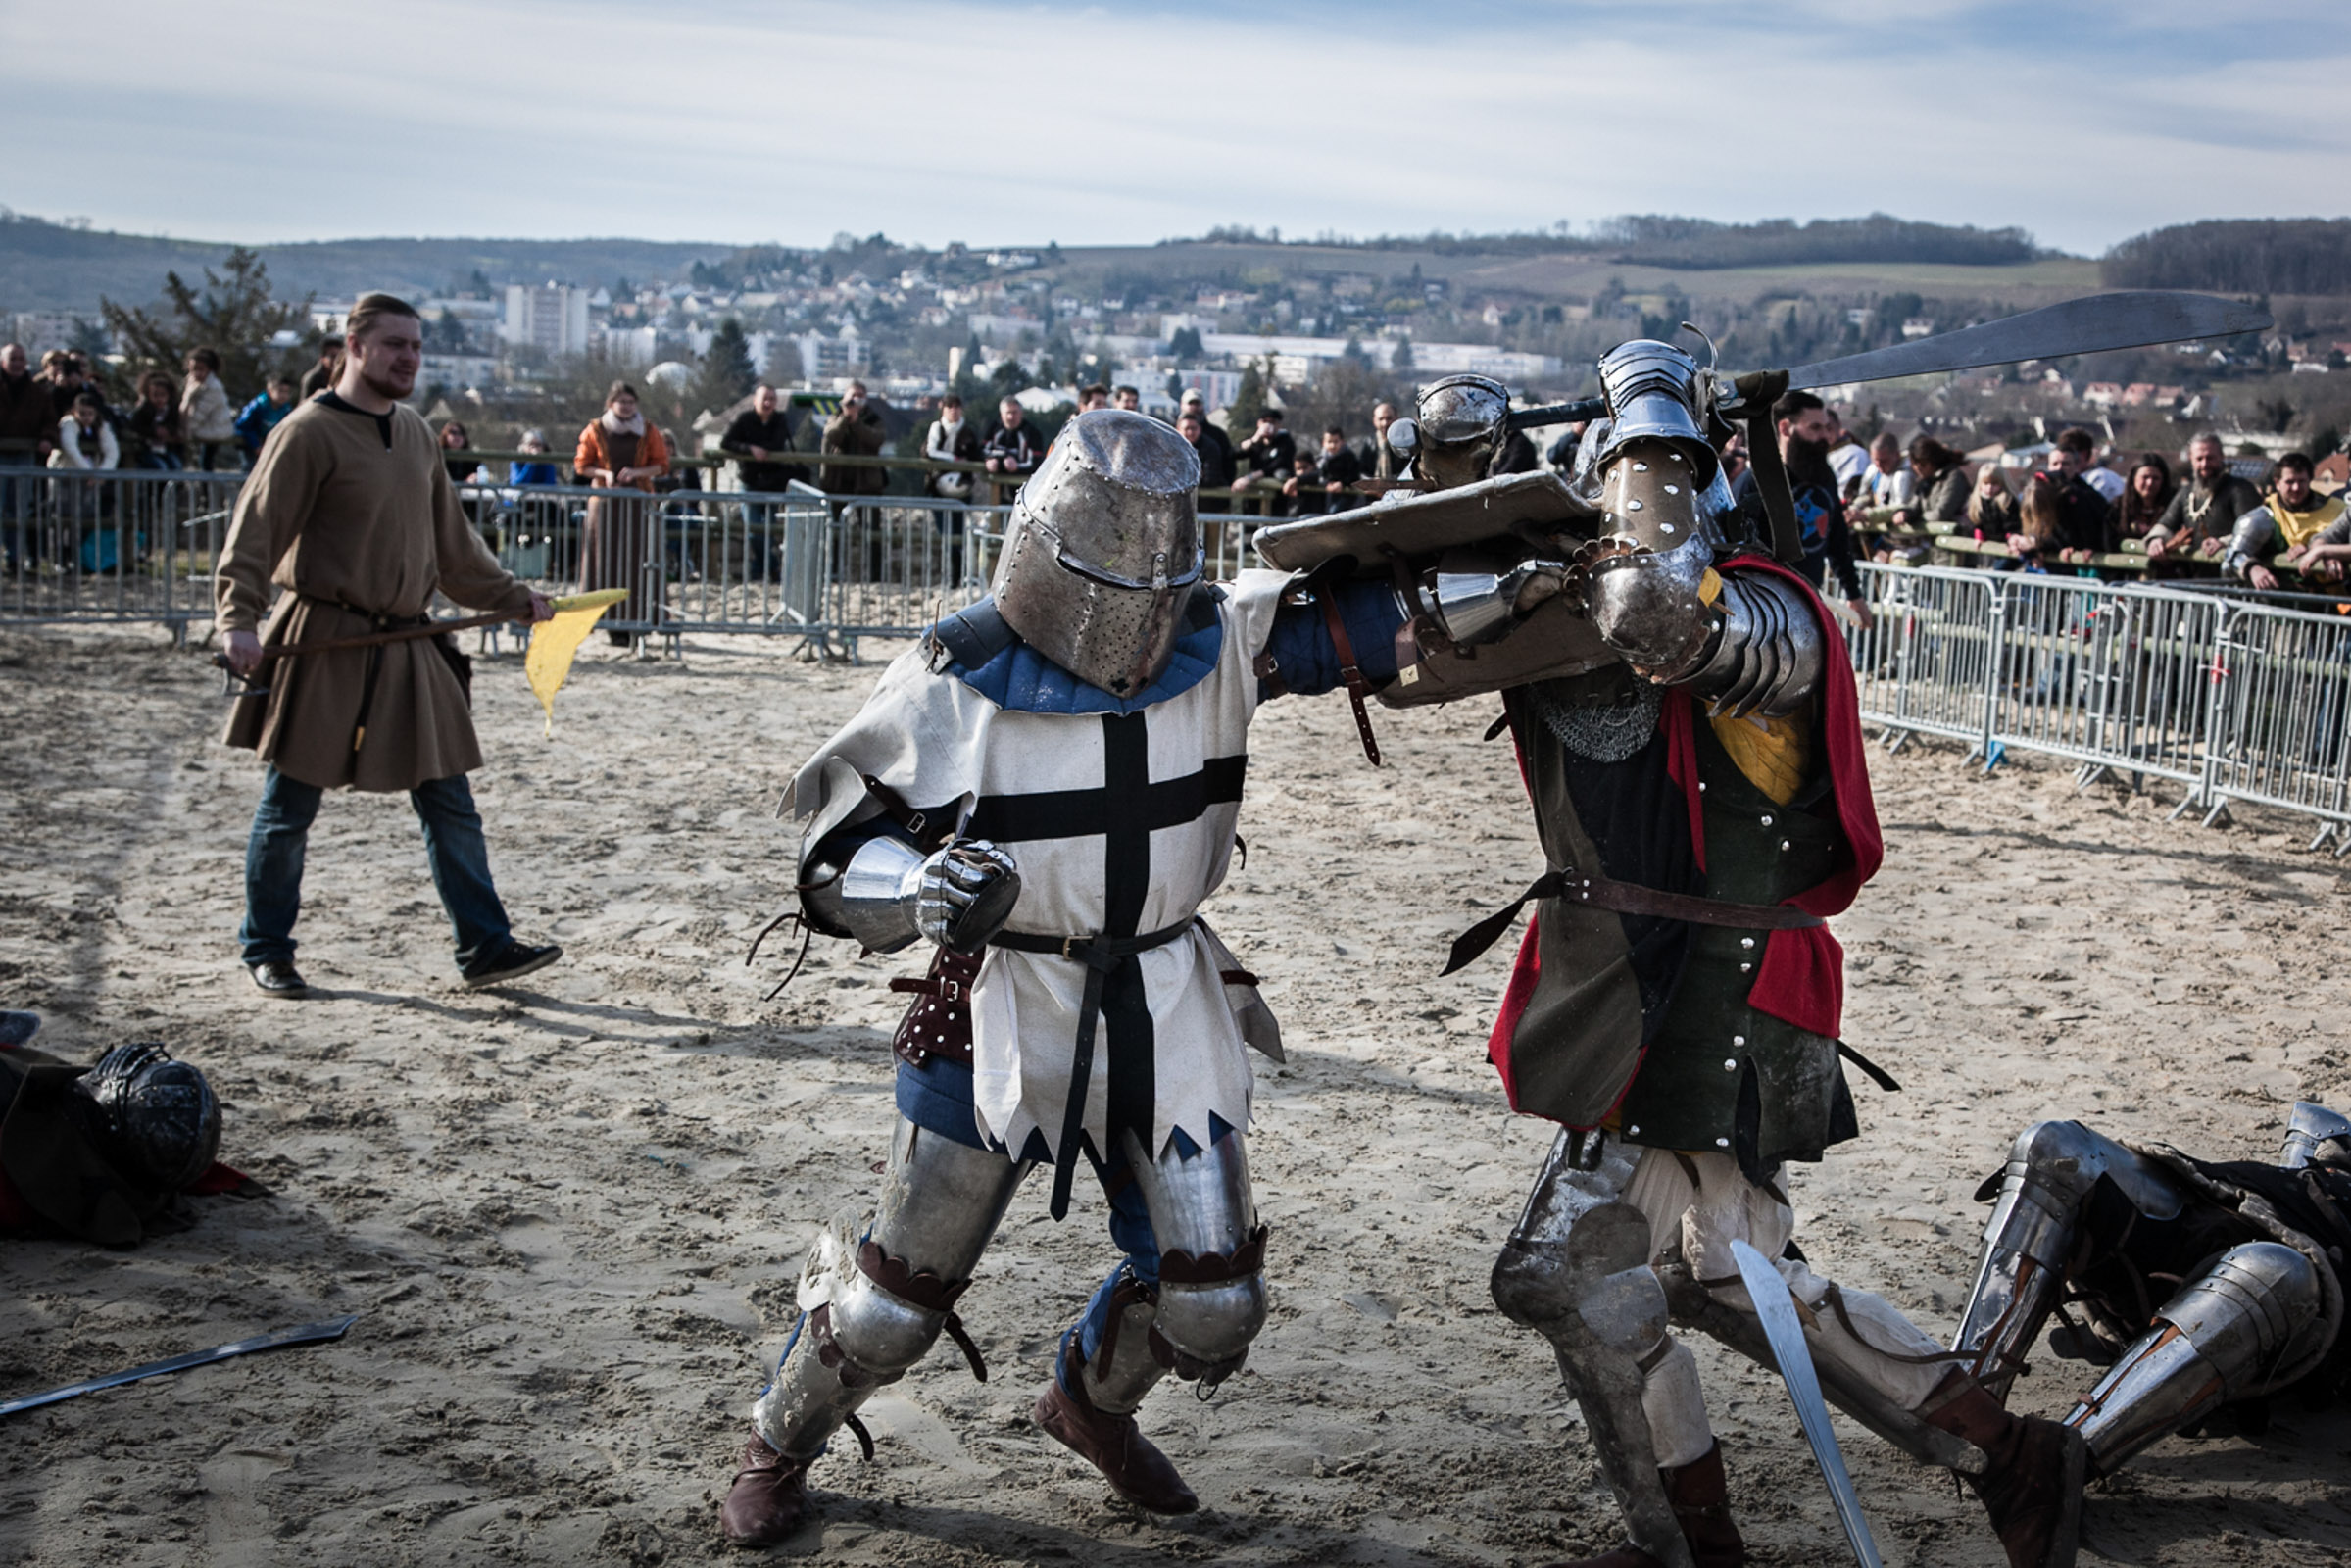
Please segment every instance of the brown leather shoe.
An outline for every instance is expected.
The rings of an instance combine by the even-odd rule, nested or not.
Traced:
[[[2072,1568],[2076,1562],[2086,1451],[2080,1433],[2055,1421],[2007,1413],[1984,1388],[1961,1371],[1952,1372],[1921,1410],[1922,1418],[1984,1450],[1989,1462],[1984,1475],[1964,1478],[1984,1506],[2012,1568]]]
[[[766,1547],[780,1543],[798,1530],[808,1513],[804,1486],[807,1462],[787,1459],[755,1432],[744,1448],[743,1463],[721,1507],[719,1518],[722,1532],[731,1544],[747,1547]]]
[[[1033,1417],[1040,1428],[1098,1469],[1122,1497],[1140,1507],[1161,1514],[1185,1514],[1199,1508],[1198,1498],[1163,1453],[1140,1433],[1132,1415],[1116,1416],[1096,1409],[1084,1394],[1080,1375],[1083,1364],[1072,1335],[1062,1353],[1061,1376],[1050,1376],[1034,1406]]]
[[[1747,1559],[1743,1542],[1728,1509],[1726,1473],[1718,1441],[1701,1458],[1685,1466],[1659,1469],[1667,1496],[1697,1568],[1741,1568]],[[1628,1544],[1596,1557],[1556,1566],[1560,1568],[1664,1568],[1654,1554]]]

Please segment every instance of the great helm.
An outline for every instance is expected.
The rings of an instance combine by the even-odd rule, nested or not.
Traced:
[[[1505,439],[1510,397],[1502,383],[1482,375],[1462,374],[1439,379],[1421,392],[1415,410],[1420,448],[1415,470],[1446,489],[1486,478],[1493,460]]]
[[[1164,671],[1182,628],[1186,606],[1205,567],[1197,512],[1198,455],[1177,430],[1146,416],[1117,409],[1076,414],[1015,498],[991,590],[1004,620],[1027,643],[1082,680],[1121,697],[1146,688]]]
[[[180,1191],[213,1163],[220,1136],[220,1105],[200,1070],[172,1058],[160,1044],[115,1046],[73,1083],[75,1090],[92,1103],[99,1141],[111,1162],[127,1175],[168,1193]]]

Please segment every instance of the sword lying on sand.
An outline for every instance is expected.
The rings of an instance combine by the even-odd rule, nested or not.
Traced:
[[[1832,1427],[1811,1356],[1786,1282],[1758,1250],[1743,1241],[1734,1239],[1730,1250],[1796,1409],[1799,1424],[1828,1484],[1833,1505],[1860,1568],[1882,1568],[1882,1562]]]
[[[344,1317],[292,1327],[166,1359],[0,1403],[0,1417],[60,1402],[77,1396],[259,1351],[340,1339],[358,1319],[358,1313]]]

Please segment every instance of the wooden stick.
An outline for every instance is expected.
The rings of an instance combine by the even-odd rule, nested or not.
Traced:
[[[426,624],[357,636],[262,648],[263,661],[321,652],[362,648],[425,637],[508,621],[528,619],[528,611],[487,612],[466,617],[431,621]]]

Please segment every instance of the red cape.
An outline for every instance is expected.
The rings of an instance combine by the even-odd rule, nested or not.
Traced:
[[[1800,588],[1825,640],[1820,736],[1840,824],[1851,854],[1843,870],[1786,902],[1825,920],[1845,910],[1883,862],[1884,842],[1874,807],[1850,657],[1834,617],[1802,575],[1769,558],[1745,554],[1722,564],[1721,568],[1768,571]],[[1842,949],[1826,925],[1768,932],[1761,963],[1746,1001],[1757,1009],[1813,1034],[1835,1039],[1841,1035]],[[1540,977],[1537,916],[1530,916],[1490,1035],[1489,1052],[1514,1109],[1518,1108],[1508,1048]],[[1687,691],[1669,691],[1661,715],[1669,743],[1669,773],[1686,795],[1693,855],[1701,869],[1705,862],[1702,801],[1698,786],[1694,740],[1695,707]]]

